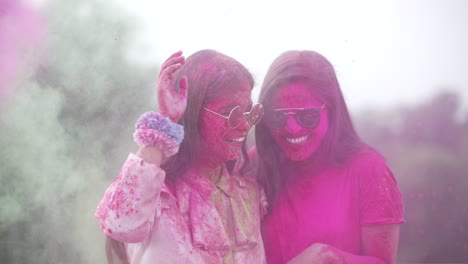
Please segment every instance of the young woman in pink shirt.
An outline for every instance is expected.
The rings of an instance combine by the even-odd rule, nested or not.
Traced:
[[[180,52],[173,54],[162,66],[158,87],[159,113],[150,112],[141,116],[137,123],[134,138],[140,147],[136,154],[130,154],[119,175],[106,191],[94,215],[100,222],[102,230],[108,237],[108,258],[111,263],[115,258],[111,248],[123,263],[265,263],[264,249],[260,231],[260,219],[264,208],[261,194],[255,180],[248,177],[242,177],[243,168],[233,171],[227,164],[245,154],[245,140],[248,130],[260,120],[263,114],[262,105],[252,105],[251,94],[253,79],[247,69],[234,59],[213,50],[202,50],[185,59]]]
[[[259,101],[265,108],[265,116],[255,129],[257,153],[253,152],[258,163],[258,179],[263,184],[269,204],[268,212],[263,221],[262,230],[268,264],[298,263],[395,263],[399,236],[399,224],[404,223],[402,198],[393,174],[380,154],[361,140],[353,127],[333,66],[324,56],[312,51],[287,51],[279,56],[271,65],[262,85]]]

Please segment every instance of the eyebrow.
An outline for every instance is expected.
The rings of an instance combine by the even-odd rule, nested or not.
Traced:
[[[239,106],[238,104],[232,104],[228,105],[224,107],[223,107],[218,111],[222,112],[226,111],[227,112],[231,111],[234,107]],[[253,103],[251,100],[249,104],[248,104],[246,109],[242,109],[245,111],[250,111],[253,105]]]

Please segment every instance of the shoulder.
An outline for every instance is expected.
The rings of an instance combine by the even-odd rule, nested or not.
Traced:
[[[350,166],[350,176],[355,177],[358,183],[357,188],[359,195],[361,218],[361,225],[386,224],[399,224],[404,222],[403,213],[403,201],[401,193],[399,189],[397,181],[383,156],[376,151],[370,150],[356,153],[356,155],[353,159]]]
[[[354,153],[349,160],[347,164],[348,168],[355,172],[369,172],[375,170],[384,169],[388,169],[387,163],[384,157],[379,153],[375,150],[367,148],[366,149],[362,149]]]
[[[355,178],[358,182],[360,191],[367,193],[379,193],[386,190],[390,190],[395,193],[399,192],[397,181],[392,171],[388,165],[384,157],[376,151],[371,149],[366,149],[356,153],[350,162],[348,170],[350,176]]]
[[[387,184],[396,184],[396,180],[393,173],[384,157],[379,153],[372,149],[363,149],[358,151],[352,156],[347,165],[347,169],[348,173],[351,177],[355,177],[359,181],[361,186],[366,186],[370,184],[377,184],[377,182],[384,182]]]

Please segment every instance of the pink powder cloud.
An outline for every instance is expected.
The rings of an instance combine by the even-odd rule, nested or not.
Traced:
[[[13,90],[16,85],[24,78],[26,73],[31,71],[33,67],[33,57],[36,57],[39,46],[43,39],[44,33],[44,24],[41,18],[33,8],[27,6],[20,0],[1,0],[0,3],[0,102],[4,100]]]

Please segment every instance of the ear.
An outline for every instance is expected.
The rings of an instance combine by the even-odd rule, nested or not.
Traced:
[[[188,89],[188,80],[186,76],[182,76],[179,82],[179,89],[178,93],[181,98],[185,98],[187,97]]]

